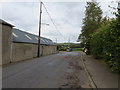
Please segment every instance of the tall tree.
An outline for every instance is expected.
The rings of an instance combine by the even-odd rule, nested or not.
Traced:
[[[82,32],[78,38],[80,41],[82,37],[82,41],[84,41],[88,39],[92,33],[93,33],[100,27],[102,16],[102,11],[99,5],[99,3],[95,2],[87,2],[87,4],[85,14],[85,18],[83,20]]]

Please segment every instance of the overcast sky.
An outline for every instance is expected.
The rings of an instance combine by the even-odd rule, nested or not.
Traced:
[[[62,42],[68,42],[68,39],[70,39],[70,42],[76,42],[78,37],[81,32],[82,20],[84,18],[86,2],[84,1],[80,1],[82,2],[44,2],[45,5],[55,24],[57,28],[57,31],[50,19],[43,6],[42,11],[42,23],[46,23],[50,26],[42,24],[41,36],[49,38],[51,38],[55,43],[57,38],[57,42],[61,43]],[[38,35],[39,9],[39,3],[37,2],[12,2],[14,1],[10,2],[6,1],[7,2],[0,2],[0,12],[2,13],[0,16],[2,19],[14,25],[15,27],[16,28]],[[103,11],[103,16],[108,16],[111,18],[115,16],[111,14],[112,10],[107,6],[110,5],[114,7],[117,7],[117,2],[111,3],[111,1],[106,1],[108,2],[100,2],[99,6],[100,5]]]

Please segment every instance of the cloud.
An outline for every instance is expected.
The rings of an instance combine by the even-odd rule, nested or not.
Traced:
[[[101,8],[103,11],[103,16],[107,16],[111,18],[114,18],[116,16],[111,13],[115,11],[117,10],[113,10],[112,8],[108,7],[109,4],[111,7],[113,7],[117,8],[118,5],[117,4],[119,3],[115,2],[101,2],[100,4]]]
[[[20,3],[13,2],[9,3],[2,3],[2,11],[3,19],[4,19],[11,22],[12,23],[17,27],[20,28],[24,29],[28,31],[34,26],[36,26],[38,20],[36,19],[38,18],[37,14],[39,14],[35,11],[37,11],[37,4],[34,3],[33,5],[36,5],[32,7],[31,3],[27,3],[25,4],[24,2],[24,5],[21,1]]]
[[[75,39],[71,38],[71,41],[76,42],[76,41],[81,29],[80,28],[82,24],[82,19],[84,15],[84,11],[86,3],[82,3],[84,2],[80,3],[75,2],[73,3],[69,2],[65,3],[67,2],[63,3],[65,2],[62,2],[58,3],[45,3],[45,4],[48,9],[50,14],[55,22],[56,26],[57,24],[58,29],[62,34],[64,36],[59,37],[57,38],[61,38],[61,37],[65,39],[62,41],[62,38],[61,41],[63,42],[64,42],[68,41],[68,37],[73,37],[71,34],[75,33],[74,34],[74,38]],[[73,32],[75,31],[76,33]],[[49,8],[50,7],[52,8]],[[54,30],[54,27],[53,28]]]
[[[2,4],[0,2],[0,14],[1,12],[0,17],[1,19],[2,17]]]
[[[55,24],[57,28],[57,30],[51,21],[44,7],[42,9],[42,23],[46,23],[50,24],[49,26],[43,25],[42,24],[41,36],[49,38],[53,40],[54,41],[56,41],[56,37],[58,40],[58,42],[68,42],[68,39],[69,37],[71,42],[76,42],[79,35],[81,31],[82,22],[84,15],[85,10],[86,2],[82,1],[84,2],[46,2],[44,3]],[[39,3],[37,2],[4,2],[6,3],[2,3],[2,18],[7,21],[11,23],[17,27],[18,28],[31,33],[38,35],[38,31],[39,15]],[[106,14],[111,17],[114,16],[109,13],[109,8],[107,7],[110,2],[106,3],[100,3],[101,7],[104,11],[104,17]],[[116,4],[112,5],[115,6]]]

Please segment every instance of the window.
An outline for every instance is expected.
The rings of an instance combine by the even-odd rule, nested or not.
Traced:
[[[19,38],[17,37],[19,36],[14,33],[12,33],[13,36],[17,38]]]
[[[44,42],[45,42],[42,38],[40,39]]]
[[[37,39],[38,41],[38,37],[34,37]]]
[[[32,40],[32,38],[30,38],[26,33],[25,35],[28,39]]]

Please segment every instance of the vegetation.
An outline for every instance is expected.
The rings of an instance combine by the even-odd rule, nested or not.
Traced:
[[[90,50],[90,44],[89,39],[91,38],[91,34],[93,34],[100,26],[101,21],[102,17],[102,9],[101,11],[100,6],[97,5],[100,5],[96,2],[87,2],[86,13],[85,14],[85,18],[83,20],[82,32],[79,37],[80,40],[82,40],[82,42],[86,48],[90,51],[89,48]]]
[[[113,70],[111,71],[120,72],[120,26],[118,22],[118,20],[113,20],[110,22],[111,23],[105,26],[102,26],[102,27],[98,29],[98,31],[93,34],[91,40],[90,39],[90,44],[91,54],[95,56],[97,58],[103,58],[111,68]]]
[[[59,43],[58,45],[57,43],[58,50],[61,51],[65,51],[69,48],[72,48],[73,51],[82,51],[82,47],[81,49],[82,46],[79,44],[71,43]]]
[[[95,3],[91,2],[87,2],[86,12],[85,17],[83,20],[82,34],[82,36],[86,37],[84,38],[89,38],[91,34],[95,32],[100,26],[102,15],[102,11],[98,5],[98,3],[94,2]]]
[[[86,14],[87,14],[84,20],[83,25],[84,25],[82,29],[82,34],[80,34],[79,39],[83,41],[81,42],[85,44],[84,45],[95,58],[98,58],[105,61],[110,67],[112,71],[119,73],[120,73],[120,13],[116,14],[116,18],[114,19],[108,19],[105,17],[106,18],[101,18],[101,13],[102,15],[100,8],[96,5],[99,5],[93,2],[90,3],[92,3],[94,4],[89,4],[88,2],[86,9]],[[88,25],[89,21],[88,19],[87,21],[89,14],[90,16],[90,12],[94,13],[95,14],[92,14],[97,16],[92,18],[100,17],[99,18],[98,20],[97,18],[97,21],[92,20],[93,25],[89,24]],[[92,9],[91,11],[92,5],[94,5],[93,9],[94,8],[98,7],[97,8],[98,11],[94,12]],[[96,22],[95,27],[94,24],[95,22]],[[99,14],[96,13],[98,12]],[[99,26],[98,24],[99,22]]]

